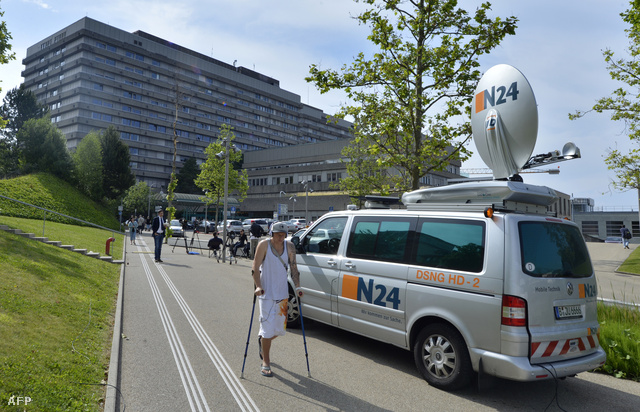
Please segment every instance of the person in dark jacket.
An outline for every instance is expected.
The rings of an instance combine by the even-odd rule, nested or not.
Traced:
[[[163,217],[163,210],[159,210],[157,215],[154,219],[152,225],[152,235],[154,239],[155,247],[155,262],[162,263],[161,256],[161,250],[164,237],[165,237],[166,229],[168,225],[166,221]]]

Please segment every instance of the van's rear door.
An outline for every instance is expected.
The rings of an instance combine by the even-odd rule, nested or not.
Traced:
[[[598,335],[599,328],[596,309],[597,288],[595,276],[587,248],[578,227],[569,221],[554,218],[511,215],[508,236],[511,245],[505,278],[505,294],[521,298],[526,301],[527,330],[529,335],[528,350],[531,363],[551,362],[579,357],[595,352],[599,346]]]

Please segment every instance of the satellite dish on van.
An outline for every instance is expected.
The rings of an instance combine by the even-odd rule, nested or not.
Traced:
[[[521,72],[510,65],[502,64],[492,67],[485,73],[479,82],[473,97],[471,119],[473,136],[478,152],[483,160],[493,172],[494,179],[504,179],[518,173],[529,159],[536,143],[538,127],[538,117],[536,101],[530,84]]]

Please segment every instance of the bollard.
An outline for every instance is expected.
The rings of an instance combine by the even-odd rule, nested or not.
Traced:
[[[107,239],[106,244],[106,255],[111,255],[110,252],[110,244],[115,241],[115,238],[111,237]]]

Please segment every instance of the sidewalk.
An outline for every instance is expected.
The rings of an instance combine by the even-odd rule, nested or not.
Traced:
[[[157,349],[152,346],[135,346],[141,345],[139,337],[144,336],[149,343],[164,340],[150,324],[150,320],[158,317],[156,305],[150,299],[151,295],[147,281],[149,275],[158,276],[156,267],[151,264],[155,247],[150,232],[143,232],[142,236],[137,234],[136,245],[125,244],[124,263],[121,268],[120,282],[113,334],[112,345],[104,412],[113,412],[121,410],[123,392],[131,392],[132,388],[123,388],[123,376],[128,375],[130,381],[133,374],[156,374],[163,370],[175,370],[175,364],[163,369],[163,361],[172,362],[171,354],[153,352]],[[214,271],[235,272],[248,280],[252,261],[245,258],[239,258],[231,264],[227,261],[223,264],[222,259],[218,262],[213,257],[209,258],[207,243],[211,236],[199,233],[192,245],[192,232],[188,232],[186,246],[183,238],[168,238],[168,244],[163,244],[161,257],[164,263],[156,264],[168,272],[177,272],[206,274]],[[135,342],[129,340],[126,334],[136,330],[138,338]],[[143,403],[150,406],[154,404],[154,400],[150,395]],[[170,391],[174,388],[159,389],[161,385],[155,384],[159,391]],[[127,364],[123,366],[123,356],[128,359]],[[154,361],[145,360],[145,357],[153,358]],[[145,396],[144,391],[140,390],[140,396]],[[128,403],[125,408],[129,410]]]

